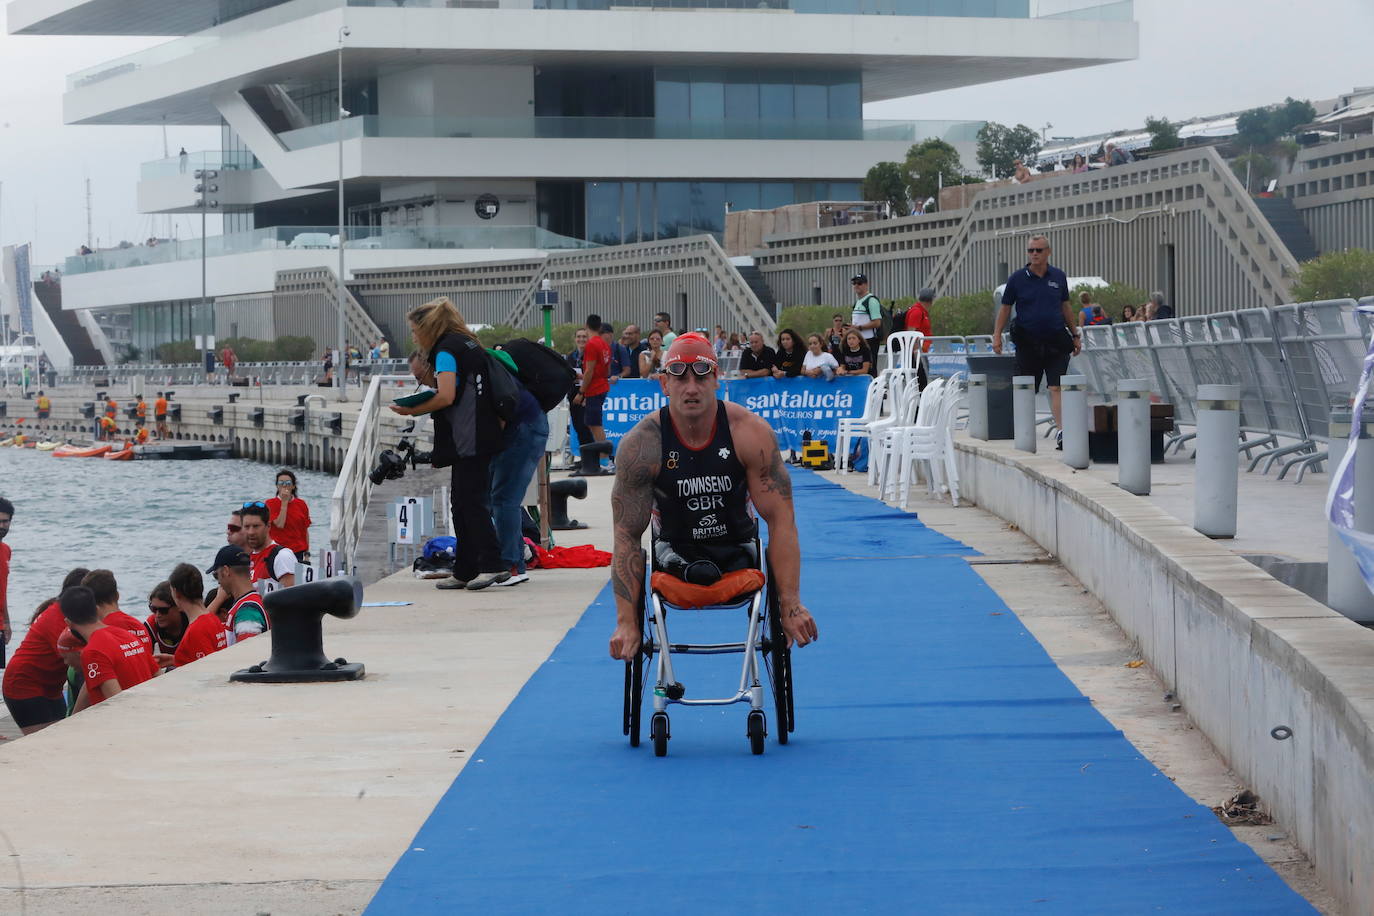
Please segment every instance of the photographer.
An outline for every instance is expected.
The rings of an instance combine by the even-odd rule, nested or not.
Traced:
[[[406,416],[432,415],[434,426],[433,467],[451,467],[451,507],[457,546],[452,577],[437,582],[437,588],[478,590],[511,578],[501,559],[500,547],[491,514],[491,460],[503,445],[499,421],[490,402],[486,354],[459,311],[445,296],[412,309],[407,316],[412,337],[427,355],[426,364],[434,374],[437,391],[432,398],[414,407],[391,405],[391,411]]]

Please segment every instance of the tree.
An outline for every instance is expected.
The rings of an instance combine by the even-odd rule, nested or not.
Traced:
[[[1035,158],[1041,147],[1040,137],[1034,130],[1022,123],[1010,128],[996,122],[989,122],[977,133],[977,161],[982,168],[990,170],[996,178],[1010,177],[1014,172],[1016,159],[1028,163]]]
[[[1307,100],[1299,101],[1289,97],[1281,105],[1249,109],[1237,117],[1237,145],[1244,147],[1267,148],[1282,138],[1293,134],[1297,127],[1311,122],[1316,116],[1315,108]]]
[[[913,201],[923,201],[929,198],[937,198],[940,187],[964,183],[964,169],[958,152],[952,145],[938,138],[931,138],[911,147],[908,151],[903,166],[907,185]]]
[[[1177,126],[1166,118],[1157,119],[1152,116],[1147,116],[1145,123],[1145,130],[1151,134],[1151,150],[1156,152],[1178,148],[1182,145]]]
[[[1264,153],[1260,152],[1242,154],[1231,161],[1231,167],[1237,178],[1246,183],[1246,192],[1251,192],[1256,188],[1263,188],[1277,173],[1277,168],[1272,158]]]
[[[1350,298],[1357,299],[1374,295],[1374,251],[1352,248],[1342,251],[1332,252],[1303,263],[1293,289],[1294,301],[1314,301]]]
[[[888,161],[878,163],[870,168],[863,181],[861,192],[866,201],[890,203],[895,212],[899,214],[906,214],[910,210],[902,164]]]

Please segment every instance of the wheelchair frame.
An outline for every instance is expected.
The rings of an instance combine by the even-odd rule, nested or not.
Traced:
[[[772,584],[772,568],[765,563],[765,586],[751,594],[728,603],[698,608],[681,608],[666,601],[645,582],[640,618],[641,650],[632,662],[626,662],[623,730],[634,747],[640,743],[643,694],[648,681],[646,668],[658,653],[650,731],[656,756],[666,756],[670,733],[667,707],[674,704],[688,706],[724,706],[747,702],[750,706],[746,730],[752,754],[763,754],[767,727],[759,659],[768,674],[776,714],[775,735],[781,745],[795,728],[790,649],[781,626],[780,608]],[[684,688],[673,675],[672,654],[743,654],[739,687],[733,696],[687,700]],[[749,627],[744,642],[704,644],[670,642],[666,618],[667,609],[705,612],[737,609],[749,606]],[[646,570],[653,569],[646,556]]]

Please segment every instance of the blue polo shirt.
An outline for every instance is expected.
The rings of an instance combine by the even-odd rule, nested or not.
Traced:
[[[1017,324],[1033,337],[1048,337],[1065,327],[1062,304],[1070,299],[1067,277],[1063,271],[1048,265],[1045,276],[1039,277],[1030,271],[1028,265],[1010,276],[1007,280],[1001,303],[1013,306]]]

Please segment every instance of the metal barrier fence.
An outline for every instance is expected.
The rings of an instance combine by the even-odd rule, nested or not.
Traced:
[[[1193,317],[1083,328],[1083,354],[1074,360],[1073,370],[1086,375],[1091,393],[1101,400],[1114,400],[1119,378],[1147,378],[1163,400],[1174,404],[1176,424],[1194,427],[1197,387],[1203,384],[1240,385],[1242,441],[1237,448],[1251,458],[1249,471],[1263,463],[1263,473],[1281,461],[1280,480],[1294,467],[1300,468],[1296,479],[1325,462],[1331,409],[1350,403],[1374,325],[1351,298],[1248,309]],[[1169,444],[1177,450],[1194,435],[1180,430]],[[1374,305],[1374,296],[1360,301],[1360,305]]]
[[[201,363],[166,364],[162,363],[130,363],[112,367],[79,366],[58,375],[58,383],[103,386],[126,383],[141,376],[148,385],[180,386],[219,385],[287,385],[304,386],[318,384],[325,374],[320,361],[278,362],[236,363],[232,381],[221,366],[208,374]],[[407,360],[402,359],[351,360],[347,368],[350,384],[363,384],[376,375],[409,375]]]

